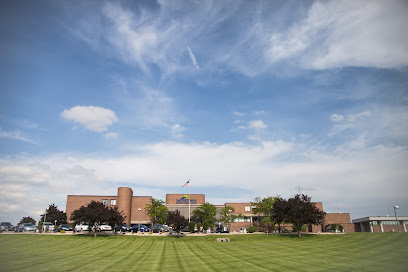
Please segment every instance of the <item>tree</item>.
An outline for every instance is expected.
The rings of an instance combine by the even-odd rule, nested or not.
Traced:
[[[206,202],[199,207],[194,210],[193,213],[192,220],[197,223],[201,224],[204,230],[206,230],[209,228],[213,228],[214,225],[216,220],[215,218],[217,213],[216,207],[210,203]]]
[[[229,206],[225,206],[225,208],[220,209],[219,213],[220,215],[220,222],[221,222],[228,226],[230,223],[234,222],[238,215],[232,214],[236,211],[235,210],[233,207]]]
[[[44,221],[53,223],[56,221],[61,224],[63,224],[67,223],[67,217],[65,212],[59,210],[57,206],[55,204],[51,204],[47,209],[45,214],[41,215],[41,217],[40,221],[43,222],[45,222]]]
[[[151,198],[150,202],[146,205],[145,210],[146,214],[148,214],[151,220],[153,225],[156,224],[166,224],[167,220],[168,213],[168,209],[164,204],[165,202],[161,200],[153,198]]]
[[[168,214],[167,224],[171,227],[179,234],[181,230],[182,229],[187,226],[188,226],[188,221],[185,217],[181,215],[179,210],[177,209],[174,211],[169,211]]]
[[[297,194],[296,196],[287,200],[287,205],[285,211],[285,222],[289,222],[295,225],[298,233],[298,237],[301,238],[301,227],[306,224],[320,224],[323,220],[325,216],[325,212],[321,211],[316,207],[314,203],[311,202],[311,198],[306,195],[302,194],[302,195]]]
[[[19,225],[26,223],[33,223],[31,224],[36,225],[36,221],[31,217],[30,216],[26,217],[23,217],[18,224]]]
[[[113,208],[105,206],[100,202],[92,201],[86,206],[82,206],[78,209],[72,212],[71,219],[76,224],[83,223],[87,223],[89,226],[89,233],[92,229],[94,231],[94,235],[96,238],[96,233],[97,229],[101,224],[106,223],[113,227],[115,224],[119,225],[123,224],[124,219],[125,219],[122,212],[119,212],[117,207]]]
[[[272,197],[268,196],[268,197],[262,199],[258,197],[254,199],[256,200],[250,204],[256,207],[252,209],[254,214],[261,216],[262,216],[262,223],[263,223],[270,226],[270,227],[274,226],[276,221],[275,220],[273,214],[273,209],[274,202],[280,197]]]
[[[278,228],[279,234],[281,231],[281,223],[282,225],[285,221],[285,212],[287,204],[287,200],[284,199],[280,197],[278,197],[273,204],[273,208],[272,217],[274,218],[274,222],[277,224],[278,224]]]

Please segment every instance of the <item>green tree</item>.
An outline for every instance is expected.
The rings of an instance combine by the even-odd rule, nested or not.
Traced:
[[[72,212],[71,218],[74,222],[74,224],[85,223],[89,224],[89,231],[93,230],[95,238],[96,236],[97,229],[101,224],[106,223],[113,227],[116,223],[118,225],[122,225],[125,219],[122,213],[123,212],[119,212],[117,207],[113,208],[104,205],[100,202],[93,201],[86,205],[87,206],[82,206],[78,209]]]
[[[36,225],[36,221],[31,217],[30,216],[26,217],[23,217],[18,224],[19,225],[26,223],[33,223],[31,224]]]
[[[168,209],[164,204],[165,202],[161,200],[153,198],[151,198],[150,202],[146,205],[145,210],[146,214],[148,214],[151,220],[153,225],[156,224],[166,224],[167,220],[168,213]]]
[[[192,220],[197,223],[201,224],[204,230],[206,230],[209,228],[213,228],[216,221],[216,217],[217,211],[215,206],[207,202],[198,207],[193,212]]]
[[[278,197],[280,196],[274,197],[267,196],[267,197],[262,199],[258,197],[254,199],[256,200],[250,204],[255,207],[252,209],[254,214],[255,214],[262,217],[262,221],[260,221],[270,227],[274,226],[275,222],[273,210],[274,210],[273,206],[276,200],[280,198]]]
[[[229,206],[225,206],[225,208],[220,209],[219,212],[220,218],[220,222],[228,226],[231,223],[235,221],[235,219],[239,216],[234,214],[235,210],[233,207]]]
[[[311,202],[311,198],[306,195],[302,194],[302,195],[297,194],[296,196],[287,200],[287,205],[285,209],[285,222],[289,222],[296,226],[299,239],[301,236],[301,227],[306,224],[320,224],[323,220],[325,216],[325,212],[321,211],[316,207],[314,203]]]
[[[179,210],[177,209],[177,210],[168,212],[168,217],[167,222],[170,227],[178,233],[178,237],[179,239],[179,234],[184,227],[188,226],[188,221],[185,217],[181,215]]]
[[[60,224],[64,224],[67,223],[67,217],[65,212],[59,210],[57,206],[55,204],[51,204],[47,209],[45,214],[41,215],[41,217],[40,221],[42,222],[47,221],[45,222],[50,222],[54,224],[55,220]]]

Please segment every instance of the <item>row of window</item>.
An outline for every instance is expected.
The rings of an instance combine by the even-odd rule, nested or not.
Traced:
[[[110,199],[110,205],[112,206],[116,205],[116,199]],[[102,199],[103,206],[104,205],[108,205],[108,199]]]
[[[397,220],[392,221],[392,220],[390,221],[381,221],[382,223],[382,225],[398,225],[400,221],[395,221]],[[373,226],[374,225],[378,225],[378,221],[372,221]],[[404,221],[400,222],[403,223],[408,224],[408,221]]]

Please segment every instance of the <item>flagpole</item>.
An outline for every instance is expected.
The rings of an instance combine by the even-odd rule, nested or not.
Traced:
[[[191,188],[190,182],[188,187],[189,187],[189,223],[190,221],[190,206],[191,202],[190,191],[190,186]],[[190,179],[188,180],[190,181]]]

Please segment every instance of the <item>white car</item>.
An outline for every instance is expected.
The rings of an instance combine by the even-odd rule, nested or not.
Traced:
[[[54,229],[54,225],[50,222],[43,222],[42,230],[45,231],[53,231]]]
[[[87,231],[89,230],[89,226],[88,224],[80,223],[82,224],[77,224],[75,227],[75,231]]]
[[[98,229],[100,231],[111,231],[112,229],[112,227],[106,224],[103,224],[99,226]]]

